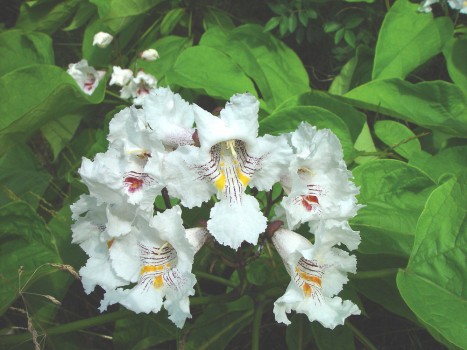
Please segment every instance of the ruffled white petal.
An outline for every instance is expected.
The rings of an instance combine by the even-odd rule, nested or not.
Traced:
[[[267,219],[263,215],[259,208],[259,204],[254,197],[244,194],[241,198],[241,202],[233,202],[223,199],[215,204],[210,213],[210,219],[207,224],[207,227],[212,236],[220,243],[236,249],[245,241],[252,244],[256,244],[259,236],[266,228]]]
[[[361,241],[361,239],[358,231],[353,231],[348,222],[343,220],[335,220],[331,219],[329,220],[324,220],[309,222],[310,230],[315,236],[317,241],[319,241],[320,245],[332,246],[342,244],[346,245],[349,250],[356,250]]]
[[[117,66],[113,66],[113,70],[109,84],[110,85],[124,86],[129,83],[133,76],[133,72],[129,69],[122,69],[121,67]]]
[[[69,65],[67,72],[77,82],[78,86],[82,89],[85,94],[91,95],[95,90],[105,74],[105,72],[101,71],[96,71],[93,66],[89,66],[87,60],[83,59],[77,63]]]

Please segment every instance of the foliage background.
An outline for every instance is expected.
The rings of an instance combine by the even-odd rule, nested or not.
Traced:
[[[51,349],[144,349],[148,348],[219,349],[269,348],[274,349],[418,349],[467,348],[466,271],[466,210],[467,108],[467,45],[465,17],[443,3],[433,5],[433,13],[419,13],[419,5],[406,0],[388,1],[267,1],[60,0],[8,1],[3,9],[0,36],[0,241],[0,275],[1,347],[16,349],[42,348]],[[86,296],[68,264],[78,270],[87,258],[78,246],[71,245],[70,206],[85,189],[76,173],[83,156],[90,157],[106,149],[107,122],[120,109],[129,104],[106,86],[112,64],[146,70],[187,99],[211,110],[222,105],[233,93],[249,91],[261,99],[260,132],[276,134],[291,131],[302,121],[334,131],[343,145],[346,161],[362,191],[358,200],[366,205],[352,221],[352,227],[361,231],[362,243],[358,251],[358,270],[341,294],[361,307],[363,316],[353,317],[332,332],[295,314],[292,326],[277,325],[272,314],[272,303],[284,291],[288,278],[277,255],[270,252],[236,270],[222,260],[244,261],[243,253],[208,245],[197,255],[194,270],[198,277],[197,294],[191,301],[193,318],[181,331],[175,328],[164,314],[138,316],[116,306],[101,316],[97,310],[101,291]],[[92,96],[85,95],[66,72],[67,64],[83,59],[109,72]],[[104,50],[92,46],[93,35],[101,29],[117,36],[112,46]],[[146,48],[156,48],[162,57],[154,62],[144,62],[136,54]],[[190,227],[207,214],[202,210],[184,220]]]

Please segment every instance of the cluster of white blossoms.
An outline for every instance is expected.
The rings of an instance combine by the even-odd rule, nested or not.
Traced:
[[[467,1],[463,0],[447,0],[449,7],[463,14],[467,14]],[[421,4],[419,11],[424,12],[431,12],[432,10],[431,5],[435,4],[436,3],[440,3],[440,1],[441,0],[424,0]]]
[[[359,234],[349,227],[347,220],[356,214],[358,207],[355,197],[358,192],[345,165],[340,144],[336,136],[329,130],[319,130],[303,122],[295,132],[278,136],[258,136],[259,101],[250,94],[238,94],[233,96],[217,117],[194,104],[190,104],[166,87],[149,90],[141,102],[142,108],[129,107],[116,114],[109,124],[108,150],[95,156],[94,160],[83,159],[79,174],[91,193],[83,196],[73,205],[73,242],[80,244],[89,257],[87,264],[80,271],[85,291],[89,294],[98,284],[106,291],[100,309],[105,310],[109,304],[119,303],[136,312],[157,312],[164,306],[173,322],[180,328],[190,316],[189,296],[194,294],[195,277],[191,271],[195,254],[209,238],[237,250],[244,242],[256,245],[261,234],[266,235],[268,219],[261,210],[257,191],[272,191],[274,184],[281,184],[287,196],[275,208],[276,215],[284,220],[285,226],[267,234],[280,254],[291,277],[286,293],[275,302],[274,311],[277,321],[289,323],[285,314],[293,309],[330,328],[343,323],[346,317],[361,312],[355,305],[336,296],[347,279],[347,272],[356,272],[356,259],[337,245],[344,244],[348,250],[356,249],[360,240]],[[192,228],[184,227],[181,212],[214,201],[206,226]],[[315,243],[291,230],[305,223],[309,224]],[[154,206],[157,197],[164,199],[166,210]],[[181,204],[172,207],[171,200]]]

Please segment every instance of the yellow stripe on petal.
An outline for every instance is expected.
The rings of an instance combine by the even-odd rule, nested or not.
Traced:
[[[246,187],[248,184],[250,180],[250,178],[242,172],[240,168],[236,167],[238,168],[236,170],[239,181],[241,182],[244,187]]]
[[[160,288],[164,286],[162,275],[159,275],[155,277],[153,282],[153,286],[156,288]]]
[[[164,268],[163,266],[147,265],[141,268],[140,274],[142,275],[146,273],[155,272],[163,270]]]
[[[214,183],[216,187],[219,191],[223,191],[223,190],[225,186],[226,181],[225,174],[223,170],[220,170],[220,176],[216,179]]]

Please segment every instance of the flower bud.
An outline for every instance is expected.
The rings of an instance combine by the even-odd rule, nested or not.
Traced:
[[[149,49],[140,53],[140,57],[144,60],[149,61],[154,61],[160,58],[159,53],[154,49]]]
[[[93,40],[93,46],[97,46],[96,45],[101,48],[105,48],[112,42],[113,38],[114,37],[110,34],[105,32],[100,32],[96,34],[95,33]]]

